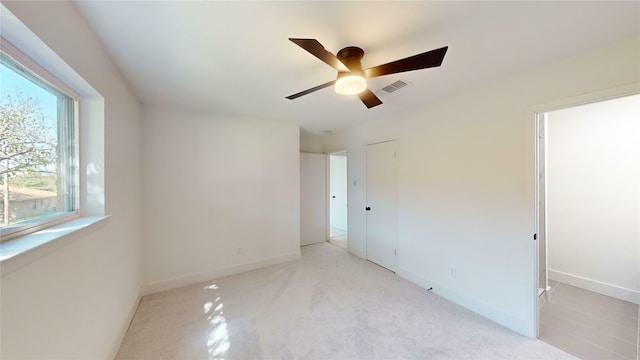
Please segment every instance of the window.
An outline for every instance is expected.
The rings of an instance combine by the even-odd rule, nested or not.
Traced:
[[[77,215],[79,202],[78,189],[78,145],[77,96],[67,90],[63,91],[60,86],[54,86],[55,78],[39,68],[34,69],[17,60],[21,54],[8,54],[2,51],[0,65],[0,162],[0,236],[3,241],[32,232]],[[47,206],[36,206],[38,202],[42,205],[46,202]]]

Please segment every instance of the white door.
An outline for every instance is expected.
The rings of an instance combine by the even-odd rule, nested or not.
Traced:
[[[300,160],[300,235],[301,246],[326,241],[326,212],[326,156],[322,154],[300,153]]]
[[[331,155],[330,158],[329,174],[330,180],[330,197],[329,201],[330,205],[330,225],[343,233],[347,233],[347,160],[346,153],[339,155]]]
[[[397,188],[396,161],[396,141],[391,141],[367,145],[366,150],[366,250],[367,259],[394,272],[397,270]]]

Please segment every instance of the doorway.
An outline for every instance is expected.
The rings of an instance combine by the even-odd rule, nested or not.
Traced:
[[[366,205],[365,209],[366,217],[366,259],[394,272],[397,272],[397,246],[398,242],[397,223],[398,225],[396,146],[396,140],[366,145]]]
[[[329,205],[329,242],[330,242],[346,250],[348,249],[348,224],[347,167],[347,151],[343,151],[330,154],[329,159],[329,197],[328,201]]]
[[[538,338],[582,358],[615,358],[638,359],[639,348],[640,288],[640,224],[640,123],[640,95],[635,94],[542,112],[536,114],[537,201],[538,251]]]

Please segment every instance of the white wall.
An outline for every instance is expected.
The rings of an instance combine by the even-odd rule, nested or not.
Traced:
[[[1,283],[1,359],[31,358],[106,359],[114,357],[139,298],[141,227],[141,160],[140,156],[141,124],[140,106],[123,77],[114,65],[90,28],[72,2],[33,2],[2,2],[6,7],[96,90],[104,97],[104,131],[98,129],[104,138],[104,163],[92,163],[90,171],[104,171],[104,189],[86,189],[105,193],[103,208],[112,218],[80,236],[68,245],[3,277]]]
[[[535,231],[535,202],[534,121],[531,107],[640,81],[640,39],[635,37],[595,51],[530,71],[427,105],[419,111],[373,122],[327,136],[325,140],[325,152],[331,152],[347,149],[349,173],[349,251],[362,257],[366,252],[364,201],[365,144],[396,138],[398,147],[399,205],[399,275],[483,315],[517,332],[534,338],[537,283],[535,268],[535,244],[532,238]],[[450,276],[450,266],[457,268],[457,277]]]
[[[143,109],[144,149],[143,155],[144,207],[144,266],[143,277],[147,293],[206,280],[219,276],[299,258],[300,210],[299,133],[298,127],[289,123],[256,119],[232,118],[184,110],[145,105]]]
[[[550,112],[548,116],[547,133],[547,229],[549,272],[550,279],[564,282],[625,300],[640,303],[640,95]]]
[[[310,153],[314,153],[323,154],[324,150],[323,136],[306,133],[302,128],[300,131],[300,152]]]
[[[327,157],[323,154],[300,153],[300,168],[301,208],[300,213],[301,219],[300,246],[323,242],[327,239],[327,198],[327,185],[326,167]]]

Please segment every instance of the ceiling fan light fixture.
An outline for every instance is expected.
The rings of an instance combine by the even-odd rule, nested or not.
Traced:
[[[341,95],[353,95],[358,94],[367,89],[367,84],[366,80],[363,76],[355,74],[349,73],[344,74],[346,75],[339,76],[335,83],[335,92]]]

